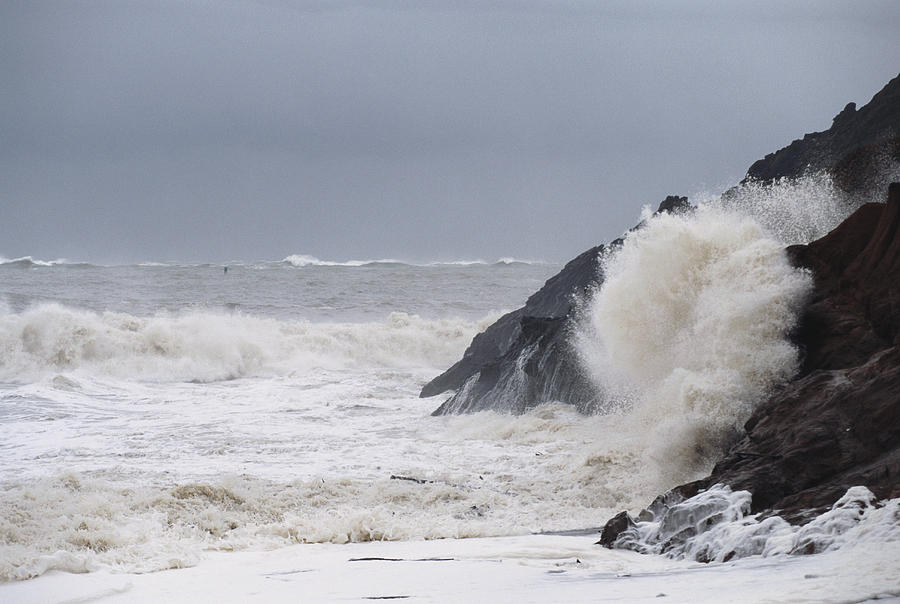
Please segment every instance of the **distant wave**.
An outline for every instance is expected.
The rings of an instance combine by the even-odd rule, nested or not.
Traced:
[[[440,266],[479,266],[520,264],[525,265],[543,265],[551,263],[540,260],[524,260],[511,257],[503,257],[491,262],[480,259],[470,260],[457,260],[422,262],[421,263],[392,259],[352,260],[341,262],[320,259],[314,256],[302,254],[295,254],[284,258],[282,262],[298,267],[317,266],[332,266],[355,267],[377,265],[392,265],[429,267]]]
[[[479,259],[474,260],[435,261],[426,264],[429,266],[471,266],[476,265],[489,266],[524,265],[546,265],[551,263],[541,260],[529,260],[519,259],[512,257],[503,257],[491,262]]]
[[[282,260],[283,263],[291,264],[296,267],[315,266],[336,266],[355,267],[378,264],[408,264],[399,260],[389,259],[367,260],[351,260],[343,262],[336,261],[322,260],[311,255],[295,254],[287,257]]]
[[[36,259],[31,256],[25,256],[13,259],[8,259],[0,256],[0,267],[17,268],[27,268],[48,267],[64,265],[77,266],[87,266],[87,263],[77,262],[71,262],[65,259],[59,259],[47,261]]]
[[[227,262],[144,261],[132,263],[109,263],[75,262],[63,258],[52,260],[42,260],[27,256],[10,259],[0,255],[0,268],[97,267],[134,266],[144,268],[178,268],[233,267],[270,268],[287,265],[299,268],[306,267],[354,267],[377,266],[413,266],[417,267],[468,266],[548,265],[553,264],[542,260],[527,260],[510,257],[502,257],[494,261],[487,261],[482,259],[440,260],[424,262],[415,262],[389,258],[339,261],[325,260],[307,254],[292,254],[279,261],[243,261],[235,260]]]

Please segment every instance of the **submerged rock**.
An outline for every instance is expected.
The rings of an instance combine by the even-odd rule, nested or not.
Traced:
[[[620,536],[627,531],[633,529],[637,526],[635,521],[626,511],[622,511],[607,522],[604,526],[601,532],[601,539],[595,544],[604,546],[608,548],[612,548]]]
[[[732,559],[750,556],[809,555],[848,546],[890,542],[900,538],[900,525],[896,521],[900,506],[900,500],[896,499],[884,505],[879,504],[875,495],[867,487],[851,487],[826,511],[801,525],[791,525],[781,517],[756,515],[750,512],[750,492],[735,491],[724,485],[716,484],[690,498],[670,499],[664,508],[644,520],[614,523],[621,515],[606,525],[600,544],[610,548],[625,549],[677,558],[686,558],[701,562],[726,562]]]

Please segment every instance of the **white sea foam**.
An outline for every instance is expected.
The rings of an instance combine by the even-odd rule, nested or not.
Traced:
[[[669,487],[707,471],[770,387],[794,374],[798,354],[787,338],[810,286],[810,276],[790,266],[780,243],[770,238],[754,220],[703,205],[691,214],[647,216],[645,227],[628,235],[622,248],[605,263],[606,280],[587,307],[584,327],[578,337],[583,359],[605,390],[609,405],[631,409],[629,419],[646,438],[648,460],[661,471],[662,486]]]
[[[367,400],[351,393],[344,404],[291,410],[308,400],[295,385],[277,389],[264,384],[265,399],[246,389],[230,393],[223,390],[180,402],[168,388],[159,402],[147,402],[152,391],[132,392],[139,404],[114,399],[101,409],[93,396],[86,399],[90,407],[74,414],[80,392],[72,394],[71,417],[55,419],[56,444],[41,445],[42,436],[34,433],[23,446],[39,476],[5,481],[0,497],[0,579],[23,579],[56,568],[75,571],[110,566],[136,572],[193,565],[207,550],[260,549],[300,542],[347,542],[492,536],[599,526],[616,508],[640,506],[652,493],[634,474],[634,458],[607,451],[604,457],[592,456],[583,446],[597,435],[613,440],[617,428],[609,417],[584,418],[565,405],[550,405],[516,418],[491,412],[462,416],[432,418],[422,413],[421,403],[408,394],[398,401],[396,393],[375,391]],[[39,463],[54,464],[61,456],[83,470],[40,476]],[[103,417],[109,417],[103,440],[89,434]],[[89,469],[109,458],[117,466],[100,472]],[[128,420],[116,422],[116,412]]]
[[[670,507],[658,518],[636,524],[619,535],[614,545],[636,549],[644,553],[664,554],[670,557],[691,559],[704,562],[722,562],[737,558],[760,555],[766,557],[793,554],[813,554],[837,550],[842,548],[900,541],[900,499],[877,502],[873,493],[863,486],[851,487],[828,511],[800,526],[793,526],[777,516],[761,517],[750,513],[751,494],[746,491],[734,491],[720,483],[691,498]]]
[[[356,267],[381,264],[392,264],[414,266],[429,266],[433,267],[450,266],[473,266],[527,264],[532,265],[542,265],[547,263],[540,260],[525,260],[512,257],[502,257],[493,262],[481,259],[467,260],[438,260],[422,263],[411,262],[395,259],[380,259],[340,261],[322,260],[314,256],[302,254],[295,254],[284,258],[283,262],[297,267],[318,266],[349,267]]]
[[[434,418],[427,415],[435,404],[415,398],[423,382],[459,358],[472,336],[491,321],[429,320],[399,312],[368,323],[312,323],[230,313],[188,311],[150,316],[84,311],[53,303],[0,313],[0,378],[3,407],[0,506],[0,578],[21,580],[55,568],[78,572],[110,566],[121,570],[146,571],[192,565],[209,550],[263,549],[291,543],[421,539],[517,534],[598,526],[619,509],[638,509],[662,489],[705,470],[765,391],[792,372],[797,354],[785,340],[810,279],[789,267],[772,232],[726,207],[704,207],[692,217],[660,216],[629,236],[620,254],[608,260],[609,283],[585,309],[584,354],[602,378],[619,413],[584,418],[565,405],[545,405],[516,418],[493,412]],[[490,282],[493,271],[444,303],[455,310]],[[335,280],[314,303],[351,296],[345,281]],[[361,299],[396,309],[396,300],[367,291]],[[271,279],[265,296],[278,297],[284,284]],[[658,477],[646,471],[648,459],[661,470]],[[734,515],[732,526],[740,528],[747,517]],[[445,275],[435,268],[435,288]]]
[[[673,602],[677,604],[726,601],[732,604],[785,603],[843,604],[849,602],[895,602],[900,594],[896,571],[900,542],[844,549],[815,556],[752,558],[724,564],[699,565],[693,562],[596,547],[592,535],[542,535],[479,539],[292,546],[267,552],[211,553],[198,566],[175,573],[130,574],[105,570],[89,574],[53,573],[37,579],[0,585],[0,600],[22,604],[42,604],[49,601],[86,602],[100,601],[112,604],[192,603],[199,601],[242,604],[263,597],[268,602],[293,602],[300,593],[306,602],[369,601],[375,599],[409,599],[432,603],[481,602],[515,603],[570,602]]]
[[[19,313],[4,313],[0,318],[0,378],[11,381],[28,381],[48,372],[79,371],[128,378],[169,381],[212,381],[250,376],[282,375],[319,368],[428,366],[438,368],[455,360],[471,337],[492,319],[476,322],[451,319],[427,320],[403,313],[392,313],[385,321],[369,323],[313,323],[302,321],[282,321],[239,314],[199,312],[140,317],[124,313],[84,311],[56,304],[44,304]]]

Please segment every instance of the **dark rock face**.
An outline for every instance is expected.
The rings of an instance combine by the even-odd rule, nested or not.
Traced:
[[[611,548],[620,534],[637,526],[634,520],[626,511],[622,511],[607,522],[604,526],[601,532],[601,538],[595,545],[603,545],[604,547]]]
[[[854,150],[829,169],[835,185],[853,201],[875,198],[889,186],[890,182],[900,180],[900,135],[867,145]]]
[[[607,247],[601,245],[588,250],[571,261],[556,275],[550,278],[541,289],[529,298],[524,307],[505,315],[474,339],[461,360],[423,387],[420,396],[427,397],[455,389],[456,393],[435,411],[435,415],[472,412],[489,409],[505,412],[521,413],[544,402],[557,401],[571,404],[583,412],[592,412],[599,403],[599,394],[580,366],[570,335],[576,323],[577,304],[592,288],[602,283],[601,255]],[[681,212],[690,208],[686,197],[669,196],[660,204],[658,212]],[[610,247],[621,245],[622,239],[610,242]]]
[[[549,279],[542,288],[528,299],[525,306],[504,316],[475,338],[460,361],[425,386],[420,394],[423,398],[451,389],[459,390],[435,411],[436,415],[471,412],[487,409],[520,413],[545,401],[562,400],[575,405],[584,412],[589,410],[595,398],[594,390],[578,365],[576,354],[568,337],[572,325],[576,300],[585,294],[601,277],[600,258],[605,246],[597,246],[583,253],[567,264],[560,273]]]
[[[801,374],[754,412],[745,426],[746,434],[715,467],[709,477],[677,488],[671,496],[687,497],[718,482],[752,492],[752,512],[775,511],[789,521],[798,522],[826,509],[851,486],[865,485],[880,498],[900,496],[900,183],[891,184],[887,204],[866,204],[825,237],[808,245],[788,248],[794,264],[814,271],[815,291],[795,338],[806,354]]]
[[[771,181],[782,177],[796,178],[805,174],[830,168],[843,158],[860,147],[900,136],[900,75],[892,80],[863,107],[857,111],[855,103],[849,103],[834,119],[831,128],[822,132],[806,134],[802,139],[796,140],[786,147],[755,162],[748,171],[747,178],[762,181]]]

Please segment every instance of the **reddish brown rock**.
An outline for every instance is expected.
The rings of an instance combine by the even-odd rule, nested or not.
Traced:
[[[746,434],[715,467],[710,477],[675,489],[685,495],[718,482],[753,493],[752,512],[777,511],[790,520],[800,520],[833,504],[850,486],[865,485],[881,498],[895,495],[900,484],[900,183],[891,184],[887,204],[866,204],[826,237],[810,244],[788,249],[794,262],[815,272],[815,291],[795,338],[806,354],[801,374],[756,410],[745,426]]]

